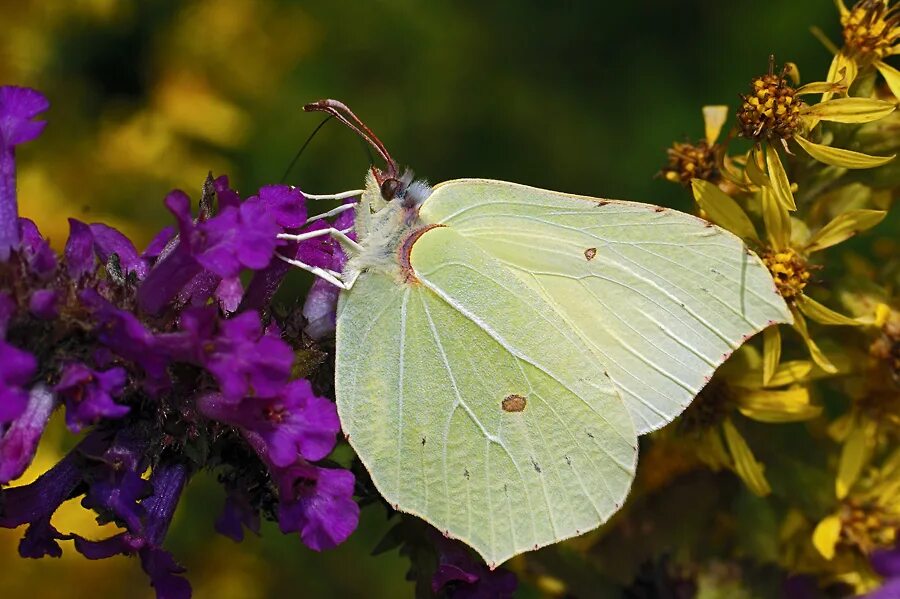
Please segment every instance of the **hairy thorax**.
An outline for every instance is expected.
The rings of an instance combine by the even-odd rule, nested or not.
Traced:
[[[371,172],[367,178],[366,189],[356,210],[355,229],[361,251],[347,262],[343,273],[345,281],[353,281],[361,274],[367,272],[380,273],[394,278],[400,283],[409,282],[408,254],[414,240],[431,226],[427,223],[423,223],[419,217],[419,207],[431,193],[431,188],[423,181],[412,181],[412,174],[408,172],[403,178],[401,188],[393,198],[387,199],[382,196],[382,192]]]

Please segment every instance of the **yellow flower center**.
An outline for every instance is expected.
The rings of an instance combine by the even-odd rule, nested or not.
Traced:
[[[796,90],[789,85],[783,74],[774,75],[774,63],[770,62],[769,73],[752,80],[750,94],[741,96],[743,101],[737,115],[742,136],[756,140],[778,138],[788,140],[800,127],[800,113],[803,103],[796,94]]]
[[[899,5],[889,8],[887,0],[861,0],[841,20],[845,45],[848,50],[862,62],[867,64],[874,61],[880,60],[890,54],[893,46],[900,37],[900,14],[896,10]]]
[[[810,277],[808,262],[800,255],[791,248],[780,250],[769,250],[762,255],[763,260],[772,275],[779,293],[787,300],[793,299],[800,295],[807,284]]]
[[[717,144],[709,145],[706,140],[702,140],[695,144],[675,142],[672,147],[667,150],[668,158],[668,165],[662,169],[663,176],[671,182],[680,183],[685,186],[689,186],[692,179],[696,178],[714,182],[719,180],[719,172],[716,166],[716,153],[718,148]]]
[[[874,501],[849,498],[843,502],[840,513],[841,525],[841,543],[859,548],[863,553],[868,554],[876,549],[893,547],[897,536],[897,529],[900,525],[900,521],[895,514],[890,512]]]

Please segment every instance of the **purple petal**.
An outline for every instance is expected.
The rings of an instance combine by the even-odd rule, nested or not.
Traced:
[[[27,405],[24,411],[12,424],[0,440],[0,484],[6,484],[22,475],[33,459],[40,439],[55,405],[55,398],[52,392],[44,385],[39,383],[29,391]]]
[[[333,548],[343,542],[357,527],[360,508],[352,498],[354,487],[354,475],[347,470],[322,468],[306,465],[298,465],[279,473],[279,496],[280,500],[278,514],[279,526],[283,533],[299,532],[304,544],[317,551]]]
[[[156,592],[157,599],[191,599],[191,586],[186,579],[177,575],[186,572],[184,568],[176,563],[170,553],[158,548],[147,548],[140,551],[142,567],[151,579],[151,584]]]
[[[178,247],[160,259],[154,266],[138,288],[138,303],[143,310],[151,314],[158,314],[175,298],[183,294],[194,279],[202,274],[202,267],[190,253],[189,248],[179,241]]]
[[[123,234],[110,226],[100,223],[92,223],[90,228],[94,238],[94,248],[102,263],[106,264],[111,254],[117,254],[124,272],[134,272],[140,280],[147,275],[147,265],[140,256],[132,242]]]
[[[176,229],[171,226],[166,226],[152,239],[142,254],[143,259],[148,259],[157,258],[174,238],[176,234]]]
[[[258,197],[262,203],[280,226],[284,228],[298,228],[304,225],[307,218],[307,214],[305,198],[299,190],[286,185],[270,185],[260,188]]]
[[[64,252],[67,270],[70,277],[76,281],[85,275],[92,274],[96,267],[93,248],[94,237],[89,226],[73,218],[69,218],[70,233]]]
[[[73,363],[66,366],[62,373],[60,381],[54,388],[66,405],[66,420],[68,428],[73,432],[78,432],[85,426],[93,424],[102,418],[117,419],[129,413],[129,407],[117,404],[113,399],[122,393],[126,380],[126,373],[124,369],[117,367],[104,371],[95,371],[80,363]]]
[[[49,279],[56,269],[57,263],[56,254],[42,236],[34,222],[26,218],[18,218],[18,225],[22,251],[32,273],[43,279]]]
[[[227,176],[223,175],[214,180],[214,186],[218,201],[218,207],[220,211],[227,207],[238,207],[241,203],[241,199],[238,193],[229,187],[229,180]]]
[[[190,198],[182,190],[173,190],[167,196],[164,201],[165,205],[175,217],[178,225],[179,235],[185,243],[189,240],[194,229],[193,218],[191,212],[191,205]]]
[[[31,380],[37,369],[37,360],[32,354],[8,344],[4,341],[0,341],[0,423],[9,422],[19,417],[25,409],[28,401],[28,393],[23,387]]]
[[[215,529],[218,533],[228,537],[236,542],[240,542],[244,539],[244,527],[259,535],[260,517],[258,511],[253,508],[247,495],[237,490],[229,491],[222,512],[215,524]]]
[[[103,540],[97,541],[88,540],[78,536],[74,536],[74,543],[76,550],[88,559],[93,560],[106,559],[117,555],[128,554],[133,550],[126,539],[127,533],[122,533]]]
[[[51,320],[57,317],[59,314],[57,306],[59,298],[59,292],[54,290],[45,289],[34,291],[29,300],[29,310],[35,317],[45,320]]]
[[[873,568],[878,574],[884,577],[900,577],[900,543],[898,546],[889,550],[875,550],[870,557],[870,561]]]
[[[336,310],[340,289],[323,279],[317,278],[313,283],[307,295],[302,309],[302,313],[307,322],[304,332],[315,340],[320,340],[334,332],[336,323]]]
[[[897,599],[900,595],[900,578],[892,578],[884,581],[881,587],[864,595],[862,599]]]
[[[234,278],[224,279],[221,280],[214,294],[218,301],[223,311],[227,313],[231,313],[236,312],[240,304],[243,294],[243,287],[239,278],[234,276]]]
[[[59,558],[62,554],[62,550],[57,541],[70,539],[69,535],[61,535],[50,523],[50,518],[46,517],[33,522],[29,525],[19,546],[19,555],[24,558],[39,558],[47,556]]]
[[[35,89],[13,86],[0,86],[0,148],[4,149],[33,140],[41,133],[46,123],[31,121],[34,117],[48,109],[49,103],[46,97]]]

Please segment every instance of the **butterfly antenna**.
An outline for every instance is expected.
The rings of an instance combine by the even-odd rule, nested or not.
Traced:
[[[396,178],[399,173],[397,164],[390,155],[385,146],[371,130],[342,102],[331,99],[324,99],[306,105],[302,108],[308,112],[324,112],[336,118],[346,126],[355,132],[373,148],[387,164],[387,171],[384,178]]]
[[[279,183],[283,183],[307,147],[315,136],[326,123],[333,118],[333,115],[329,115],[314,129],[302,145],[291,161],[280,179]]]

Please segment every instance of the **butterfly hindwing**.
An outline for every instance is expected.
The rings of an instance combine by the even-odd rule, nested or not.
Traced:
[[[499,564],[516,554],[586,532],[604,522],[624,501],[634,475],[637,442],[630,416],[614,386],[584,344],[542,298],[478,246],[446,228],[435,228],[422,235],[411,248],[412,277],[404,285],[383,274],[365,273],[342,299],[338,317],[337,402],[344,430],[383,496],[400,510],[421,516],[440,530],[473,546],[489,564]]]
[[[419,210],[423,222],[444,224],[471,241],[518,275],[519,279],[536,292],[578,332],[610,374],[632,414],[638,435],[658,428],[673,420],[692,400],[722,362],[749,337],[772,323],[791,321],[790,313],[762,262],[735,235],[690,215],[646,204],[573,196],[499,181],[459,180],[440,184]]]

